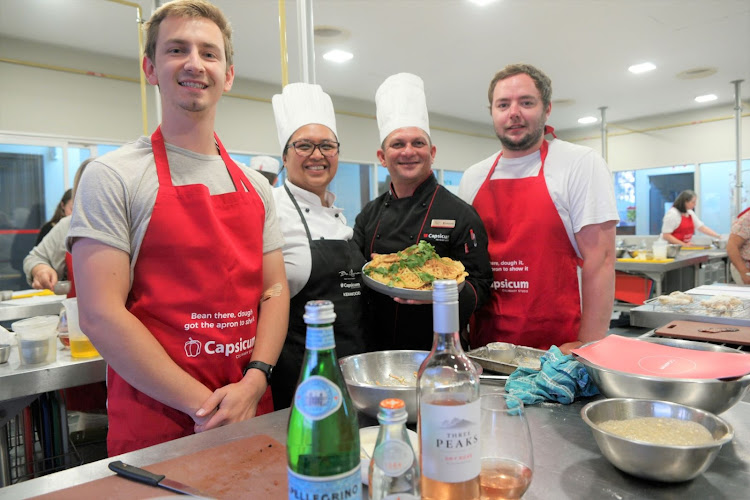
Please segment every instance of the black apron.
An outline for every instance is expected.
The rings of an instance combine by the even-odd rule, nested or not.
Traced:
[[[282,409],[290,406],[296,387],[305,350],[306,325],[303,318],[305,304],[311,300],[329,300],[333,303],[336,316],[334,331],[337,357],[342,357],[365,352],[365,327],[363,318],[364,304],[361,270],[366,261],[360,251],[352,241],[340,240],[313,240],[304,216],[289,188],[285,184],[284,188],[298,212],[309,241],[311,256],[311,269],[307,285],[290,300],[289,328],[283,349],[273,373],[272,382],[272,391],[275,409]]]

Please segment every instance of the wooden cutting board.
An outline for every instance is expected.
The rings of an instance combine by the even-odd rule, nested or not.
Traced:
[[[256,498],[261,499],[282,499],[288,496],[286,456],[286,447],[266,434],[247,437],[212,448],[148,466],[142,468],[199,489],[212,497],[220,499]],[[79,500],[83,498],[140,499],[178,495],[165,489],[145,485],[115,475],[34,498],[62,500]]]
[[[750,345],[750,327],[710,323],[687,321],[679,321],[673,321],[655,330],[655,334],[663,336],[693,340],[704,340],[741,345]],[[736,330],[738,331],[721,331],[726,329]]]

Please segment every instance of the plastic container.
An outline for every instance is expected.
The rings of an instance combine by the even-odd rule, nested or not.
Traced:
[[[87,336],[81,330],[79,326],[79,322],[77,298],[69,298],[62,301],[63,306],[65,307],[66,313],[70,351],[73,358],[90,358],[100,355]]]
[[[57,345],[57,335],[56,328],[59,317],[51,315],[52,316],[39,316],[30,318],[12,323],[11,328],[17,334],[19,357],[21,365],[35,365],[51,363],[56,361]]]
[[[663,260],[667,258],[667,253],[668,245],[666,241],[661,239],[659,239],[654,242],[652,249],[653,253],[653,258],[656,260]]]

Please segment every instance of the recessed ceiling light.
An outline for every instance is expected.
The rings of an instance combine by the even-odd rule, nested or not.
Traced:
[[[329,61],[340,63],[342,63],[350,60],[354,57],[352,53],[337,49],[335,49],[330,51],[323,54],[323,58]]]
[[[579,124],[590,124],[594,123],[598,121],[598,118],[597,118],[593,116],[584,116],[586,117],[579,118],[578,121]]]
[[[714,94],[709,94],[705,95],[697,96],[695,99],[696,102],[701,103],[717,100],[718,97]]]
[[[496,1],[497,0],[469,0],[470,2],[475,4],[481,7],[484,6],[485,6]]]
[[[656,66],[652,63],[646,62],[644,63],[636,64],[629,67],[628,70],[633,73],[636,74],[644,73],[656,69]]]

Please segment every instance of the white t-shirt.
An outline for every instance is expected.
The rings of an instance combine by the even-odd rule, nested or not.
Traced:
[[[74,199],[74,209],[66,243],[68,251],[77,237],[91,238],[130,254],[131,283],[141,244],[150,221],[159,186],[150,138],[142,137],[98,158],[87,165]],[[172,181],[175,186],[202,184],[208,187],[211,196],[236,191],[234,184],[221,157],[217,155],[203,155],[166,143],[166,148]],[[269,183],[261,174],[242,164],[238,164],[260,197],[265,208],[265,219],[262,237],[264,253],[281,248],[283,242]]]
[[[579,257],[580,253],[574,235],[587,225],[619,220],[614,193],[613,177],[604,159],[593,149],[556,139],[550,141],[544,168],[544,177],[552,200],[563,223],[570,241]],[[501,158],[492,176],[492,180],[525,178],[538,175],[541,168],[541,152],[537,151],[520,158]],[[499,152],[468,168],[463,174],[459,187],[458,196],[471,205],[479,189],[484,182]]]
[[[291,298],[302,290],[307,283],[311,272],[311,256],[309,242],[304,226],[296,209],[283,186],[272,189],[279,220],[285,243],[282,249]],[[287,180],[285,182],[298,204],[305,218],[313,240],[323,239],[334,240],[351,240],[354,230],[348,226],[342,209],[334,206],[335,196],[332,192],[326,192],[326,202],[328,206],[323,206],[318,195],[298,187]]]
[[[682,215],[678,209],[673,206],[666,213],[663,219],[663,223],[661,231],[663,233],[671,234],[680,226],[682,219]],[[700,227],[705,225],[697,216],[692,209],[687,210],[687,214],[691,216],[694,226],[695,232]]]
[[[38,244],[30,252],[25,258],[23,262],[23,270],[28,283],[31,285],[33,281],[31,273],[34,267],[40,264],[46,264],[53,268],[57,274],[58,280],[62,280],[65,267],[65,258],[66,254],[65,241],[70,226],[71,218],[69,215],[59,220]]]

